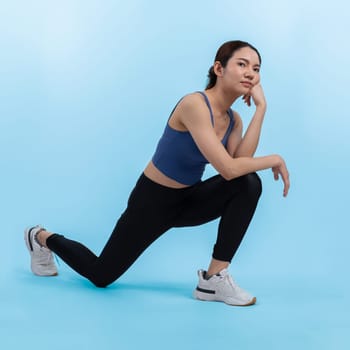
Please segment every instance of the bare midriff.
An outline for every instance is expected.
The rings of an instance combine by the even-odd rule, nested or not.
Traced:
[[[189,185],[185,185],[178,182],[170,178],[164,174],[159,170],[156,168],[152,161],[150,161],[144,171],[145,176],[146,176],[153,181],[161,185],[172,188],[185,188]]]

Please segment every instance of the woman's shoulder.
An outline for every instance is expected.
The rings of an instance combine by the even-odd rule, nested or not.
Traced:
[[[198,122],[198,121],[207,119],[206,113],[210,113],[206,106],[205,101],[202,95],[198,92],[194,92],[186,95],[182,98],[176,106],[173,112],[169,121],[169,125],[175,129],[185,131],[187,131],[187,127],[185,125],[190,121]]]
[[[179,105],[180,108],[189,109],[187,108],[191,109],[202,106],[205,102],[203,97],[200,92],[196,91],[185,95],[180,101],[178,105]]]

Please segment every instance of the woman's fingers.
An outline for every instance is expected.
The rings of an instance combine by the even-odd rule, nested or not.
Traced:
[[[247,94],[243,97],[246,102],[246,98],[249,98],[249,103],[247,103],[249,107],[251,104],[252,99],[253,101],[256,106],[261,105],[266,105],[266,100],[264,94],[263,89],[260,83],[255,85],[247,92]]]
[[[277,167],[279,168],[273,168],[272,170],[274,174],[274,179],[277,180],[279,179],[279,175],[281,175],[282,180],[284,184],[283,195],[285,197],[287,196],[289,191],[290,185],[289,174],[286,168],[281,168]]]
[[[284,187],[283,196],[285,197],[287,196],[289,191],[290,185],[289,175],[288,172],[286,174],[282,175],[282,178],[284,183]]]
[[[289,174],[286,168],[280,170],[283,170],[280,172],[282,179],[282,180],[284,184],[283,196],[286,197],[288,194],[290,186]]]
[[[245,103],[249,106],[251,105],[251,95],[247,94],[242,97]]]

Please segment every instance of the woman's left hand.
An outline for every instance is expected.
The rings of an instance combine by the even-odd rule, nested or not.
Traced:
[[[256,107],[260,107],[260,106],[265,108],[266,106],[266,100],[264,94],[263,89],[260,83],[258,84],[253,86],[249,91],[249,92],[242,97],[245,103],[249,106],[251,106],[251,99],[253,99],[253,101]]]

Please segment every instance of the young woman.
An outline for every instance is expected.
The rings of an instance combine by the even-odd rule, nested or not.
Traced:
[[[231,305],[250,305],[255,303],[256,299],[237,285],[228,272],[228,267],[242,240],[255,211],[261,192],[261,182],[255,171],[271,168],[276,180],[281,176],[284,184],[283,193],[286,197],[289,189],[289,175],[284,161],[278,154],[254,158],[266,109],[266,102],[260,82],[261,57],[258,51],[248,43],[240,41],[230,41],[222,45],[217,52],[213,66],[209,69],[209,82],[205,91],[192,93],[183,97],[175,107],[170,116],[152,159],[142,173],[129,197],[126,209],[119,219],[101,254],[97,256],[82,244],[46,230],[39,225],[25,230],[25,241],[31,256],[31,268],[34,274],[44,276],[58,275],[52,256],[52,251],[77,272],[88,279],[98,287],[105,287],[120,277],[135,261],[147,247],[170,228],[200,225],[220,217],[217,238],[208,270],[198,270],[199,281],[193,296],[200,300],[221,301]],[[242,137],[242,121],[237,112],[232,111],[230,107],[241,96],[249,107],[253,101],[255,112],[246,131]],[[206,163],[212,164],[219,174],[204,181],[201,180]]]

